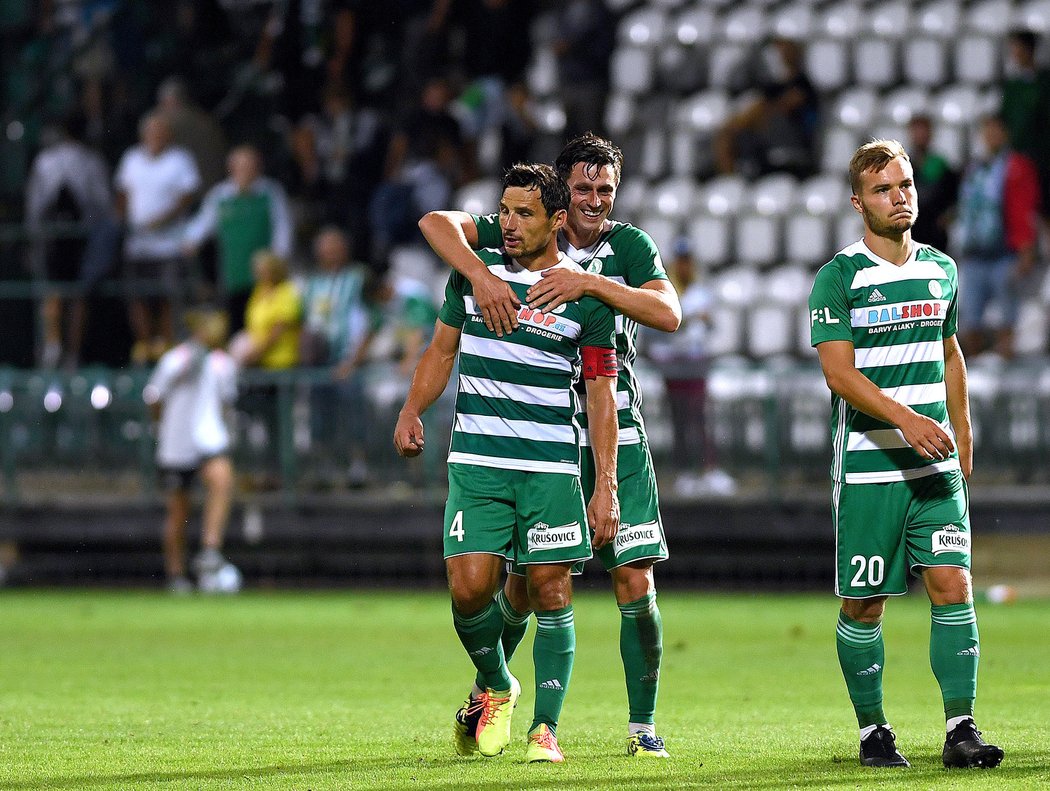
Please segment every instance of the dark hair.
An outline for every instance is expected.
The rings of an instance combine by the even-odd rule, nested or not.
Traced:
[[[1023,28],[1016,28],[1009,31],[1008,36],[1008,40],[1019,44],[1026,48],[1029,52],[1033,52],[1037,49],[1038,39],[1037,34],[1031,30]]]
[[[512,187],[525,188],[529,190],[536,189],[540,190],[540,199],[549,217],[559,210],[567,211],[570,203],[570,193],[564,181],[553,168],[546,164],[518,163],[507,169],[502,180],[502,190]]]
[[[558,173],[563,179],[567,179],[576,164],[581,163],[599,168],[607,165],[612,167],[617,184],[622,176],[623,156],[622,151],[609,140],[588,132],[575,138],[566,144],[556,159],[555,166]]]

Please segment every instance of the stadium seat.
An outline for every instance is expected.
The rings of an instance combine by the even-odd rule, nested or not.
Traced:
[[[779,8],[773,13],[771,25],[774,35],[781,37],[799,41],[808,40],[816,27],[816,17],[812,3],[803,0]]]
[[[654,80],[654,70],[653,57],[651,51],[645,48],[620,46],[613,53],[610,65],[611,86],[614,91],[630,94],[641,94],[649,92],[653,88]]]
[[[960,172],[968,162],[970,147],[970,127],[962,124],[941,124],[935,127],[931,144],[932,148],[946,158],[953,168]]]
[[[685,4],[687,0],[648,0],[652,5],[668,9],[675,9]]]
[[[799,185],[797,180],[794,176],[784,173],[774,173],[756,180],[752,186],[751,193],[751,204],[754,210],[761,215],[781,215],[789,211],[796,202],[799,192]]]
[[[843,164],[833,173],[818,174],[803,182],[801,189],[805,210],[811,214],[837,214],[847,204],[848,192],[848,184],[845,174],[847,165]]]
[[[770,270],[766,273],[764,291],[766,299],[774,303],[790,306],[794,309],[800,309],[803,304],[807,302],[810,289],[812,285],[812,274],[810,268],[796,263],[790,263]]]
[[[912,9],[910,3],[898,0],[889,2],[877,3],[871,6],[868,13],[867,22],[868,29],[874,36],[897,39],[904,38],[912,34],[913,30],[912,21]]]
[[[944,84],[949,79],[947,71],[948,61],[944,42],[940,39],[924,37],[922,38],[909,38],[903,45],[903,72],[905,81],[912,84],[936,87]]]
[[[836,124],[825,130],[823,135],[821,147],[821,162],[822,170],[826,172],[844,172],[852,155],[861,141],[861,135],[855,130],[845,126]]]
[[[667,22],[667,14],[665,10],[652,4],[646,4],[624,16],[619,23],[617,34],[618,41],[625,46],[655,48],[663,42],[665,34],[665,26]]]
[[[557,136],[563,134],[567,121],[566,112],[560,100],[554,96],[534,103],[533,116],[535,120],[537,129],[544,134]]]
[[[917,114],[927,112],[930,105],[930,93],[926,87],[915,85],[904,85],[887,93],[881,103],[881,115],[884,120],[890,120],[898,124],[906,124]]]
[[[846,43],[840,40],[829,38],[824,38],[811,41],[807,44],[804,56],[805,73],[816,88],[824,92],[836,91],[846,86],[850,78],[850,61]]]
[[[736,260],[746,265],[766,266],[779,262],[781,253],[782,217],[774,215],[761,215],[754,212],[737,216],[735,229],[734,246]]]
[[[1037,355],[1042,354],[1046,346],[1048,338],[1048,320],[1046,306],[1037,298],[1030,298],[1022,300],[1016,325],[1014,344],[1014,352],[1020,356]]]
[[[615,216],[621,219],[626,215],[634,217],[650,206],[650,186],[645,180],[636,178],[626,177],[621,182],[617,188],[615,202]]]
[[[530,93],[535,97],[545,97],[553,94],[557,91],[558,83],[558,69],[556,56],[552,48],[548,46],[537,46],[534,50],[532,58],[526,72],[526,80]]]
[[[730,101],[726,91],[713,89],[698,93],[685,99],[678,104],[674,116],[674,124],[679,127],[686,127],[697,132],[709,135],[714,133],[728,118],[730,110]]]
[[[661,254],[665,259],[669,259],[675,243],[681,235],[682,224],[679,219],[665,216],[655,213],[643,213],[640,218],[639,226],[651,236]]]
[[[955,78],[958,82],[982,85],[988,85],[999,81],[1001,66],[1001,42],[988,36],[980,35],[966,35],[954,43],[953,63]]]
[[[1031,0],[1021,4],[1016,16],[1019,26],[1043,34],[1050,32],[1050,0]]]
[[[848,40],[853,39],[858,36],[863,27],[866,15],[866,11],[860,3],[853,0],[847,0],[843,2],[834,2],[824,11],[819,23],[821,30],[824,34],[837,39]]]
[[[718,268],[729,261],[732,250],[732,226],[730,217],[713,215],[706,213],[698,213],[686,224],[686,233],[691,242],[694,255],[697,261],[709,269]]]
[[[403,277],[425,283],[432,283],[435,279],[435,259],[432,253],[421,245],[401,245],[392,249],[390,253],[390,271]]]
[[[633,127],[635,116],[635,104],[632,96],[625,93],[613,93],[607,98],[604,119],[607,130],[614,137],[622,137]]]
[[[719,43],[713,46],[709,60],[709,81],[712,88],[735,90],[742,89],[748,85],[747,70],[748,57],[752,50],[749,46],[738,43]]]
[[[885,88],[895,84],[899,78],[899,59],[897,42],[889,39],[873,38],[863,38],[853,43],[853,72],[856,82],[863,87]]]
[[[708,79],[707,49],[703,47],[678,45],[671,43],[658,48],[656,52],[656,61],[659,83],[665,91],[678,95],[688,95],[706,86]]]
[[[962,24],[962,5],[956,0],[933,0],[917,10],[916,17],[918,32],[924,35],[950,39],[958,35]]]
[[[952,84],[944,87],[933,97],[932,106],[934,116],[942,123],[953,124],[965,124],[973,122],[979,114],[980,94],[973,85]]]
[[[754,44],[761,42],[767,34],[769,29],[769,22],[763,8],[753,4],[740,4],[727,13],[723,20],[723,34],[726,41]]]
[[[710,180],[703,187],[699,201],[704,210],[715,216],[735,215],[748,198],[749,190],[747,182],[741,177],[737,175],[723,175]]]
[[[845,126],[862,131],[867,130],[873,122],[880,104],[880,100],[874,89],[863,87],[844,89],[835,101],[832,113],[834,119],[839,123]]]
[[[762,277],[755,267],[739,264],[727,268],[713,279],[712,286],[716,296],[716,303],[735,308],[748,307],[753,303],[760,292]]]
[[[657,184],[652,188],[649,198],[649,204],[660,216],[681,219],[691,215],[694,211],[697,195],[697,188],[693,179],[680,177],[672,177]]]
[[[711,317],[706,342],[709,356],[713,358],[720,358],[741,354],[743,347],[743,322],[741,312],[737,309],[717,302],[711,313]]]
[[[673,35],[681,45],[690,47],[709,44],[714,40],[716,33],[721,27],[719,17],[715,9],[708,4],[698,4],[689,7],[680,12],[670,24],[673,29]]]
[[[969,7],[965,20],[966,27],[971,31],[985,34],[1000,38],[1004,37],[1014,23],[1014,3],[1009,0],[984,0]]]
[[[476,214],[485,214],[496,210],[501,190],[500,180],[496,178],[482,178],[465,184],[456,191],[453,202],[455,209]]]
[[[668,142],[664,129],[661,127],[649,129],[643,133],[640,166],[640,172],[647,179],[654,180],[663,176],[666,171]]]
[[[829,215],[825,213],[816,214],[803,211],[787,214],[784,229],[784,250],[786,259],[790,261],[814,264],[826,262],[831,254],[830,243],[831,236]]]
[[[779,355],[789,354],[795,352],[794,329],[798,307],[771,301],[762,301],[749,309],[746,313],[746,335],[745,350],[753,358],[764,359]]]
[[[849,205],[838,215],[833,226],[834,240],[833,246],[836,252],[861,239],[864,233],[863,221],[861,216]]]
[[[604,0],[605,4],[612,13],[620,13],[625,11],[632,6],[636,4],[637,0]]]
[[[907,145],[908,139],[906,125],[897,123],[891,120],[880,120],[871,128],[871,136],[880,139],[897,140]]]

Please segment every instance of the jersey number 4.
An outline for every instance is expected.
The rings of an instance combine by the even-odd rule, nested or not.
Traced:
[[[450,537],[456,538],[459,542],[463,541],[464,534],[463,521],[463,511],[461,510],[456,512],[455,516],[450,527],[448,535]]]

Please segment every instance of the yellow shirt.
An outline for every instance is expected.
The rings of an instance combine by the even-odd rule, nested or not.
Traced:
[[[295,286],[289,279],[265,292],[260,284],[253,290],[246,309],[246,329],[256,344],[261,345],[266,343],[274,326],[281,324],[287,325],[274,343],[259,360],[258,366],[268,369],[283,369],[296,366],[299,361],[299,342],[301,318],[301,303],[299,294]]]

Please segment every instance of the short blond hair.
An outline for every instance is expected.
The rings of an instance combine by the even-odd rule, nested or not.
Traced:
[[[268,249],[261,249],[254,253],[252,260],[253,265],[263,267],[274,281],[278,283],[288,279],[289,271],[288,265],[285,259]]]
[[[902,158],[910,162],[910,158],[902,144],[898,140],[873,139],[858,148],[852,156],[849,166],[849,180],[852,193],[856,195],[862,173],[870,171],[879,173],[894,159]]]

